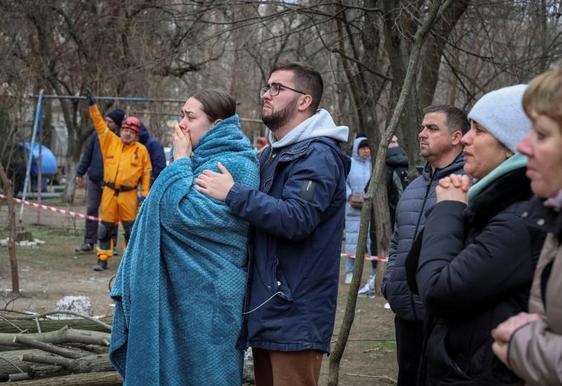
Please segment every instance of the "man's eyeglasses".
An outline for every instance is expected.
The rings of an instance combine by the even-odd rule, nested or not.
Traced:
[[[260,89],[260,96],[263,98],[266,93],[269,92],[271,97],[272,96],[277,96],[283,89],[287,89],[304,95],[307,95],[307,93],[298,90],[284,85],[279,83],[271,83]]]

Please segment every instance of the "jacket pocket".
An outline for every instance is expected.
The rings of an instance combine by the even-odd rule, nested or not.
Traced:
[[[448,330],[444,324],[440,323],[435,326],[431,332],[426,345],[427,367],[427,375],[430,380],[438,381],[445,385],[453,383],[457,381],[462,381],[471,379],[456,361],[450,356],[447,344],[447,336]]]
[[[272,280],[273,293],[277,296],[281,297],[287,301],[292,302],[293,300],[292,292],[288,285],[288,282],[280,266],[277,258],[275,257],[272,271],[273,275]]]

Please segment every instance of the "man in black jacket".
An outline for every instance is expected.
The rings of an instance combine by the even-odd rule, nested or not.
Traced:
[[[418,135],[421,155],[427,160],[423,173],[409,184],[404,191],[396,208],[394,231],[391,243],[387,268],[383,282],[382,291],[396,315],[395,324],[397,347],[397,357],[399,366],[398,385],[415,385],[422,346],[424,309],[419,296],[412,294],[407,285],[405,263],[407,255],[416,236],[424,226],[426,211],[435,204],[435,187],[439,179],[453,173],[462,173],[463,163],[461,138],[468,129],[468,123],[465,113],[457,108],[445,105],[433,105],[424,109],[424,118]]]

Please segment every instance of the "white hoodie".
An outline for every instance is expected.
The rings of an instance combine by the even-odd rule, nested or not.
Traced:
[[[319,109],[316,113],[302,122],[290,131],[281,139],[278,141],[270,130],[269,135],[269,140],[273,149],[281,148],[308,139],[318,137],[327,137],[335,139],[336,141],[343,142],[347,141],[349,133],[349,128],[346,126],[336,126],[329,112],[323,109]]]

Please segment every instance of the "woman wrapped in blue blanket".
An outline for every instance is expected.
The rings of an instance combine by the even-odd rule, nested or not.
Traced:
[[[246,276],[248,224],[233,215],[224,203],[205,196],[193,189],[193,180],[206,169],[217,171],[221,164],[231,171],[236,181],[257,188],[259,181],[259,167],[255,152],[240,128],[235,101],[223,91],[206,89],[199,91],[189,98],[181,110],[181,119],[174,133],[174,162],[163,170],[153,185],[139,212],[126,252],[120,264],[111,294],[116,303],[109,358],[123,377],[126,385],[241,385],[242,352],[235,347],[241,327]]]

